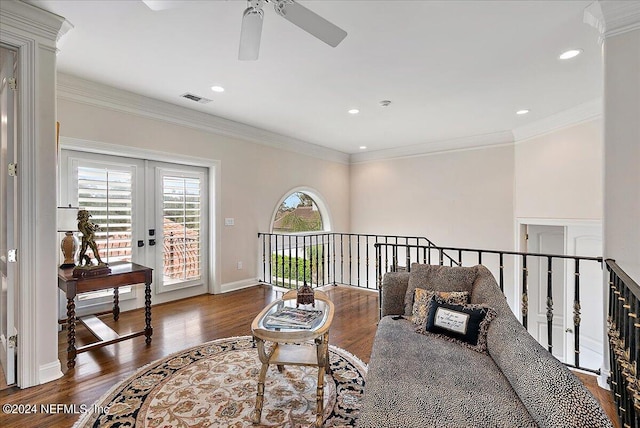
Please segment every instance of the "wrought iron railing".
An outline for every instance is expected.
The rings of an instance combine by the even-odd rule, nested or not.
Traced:
[[[259,233],[262,266],[260,282],[287,288],[299,288],[305,283],[314,287],[342,284],[375,290],[379,289],[384,273],[391,271],[409,270],[414,262],[450,266],[483,264],[494,274],[503,293],[507,289],[515,301],[514,313],[518,313],[524,326],[529,328],[531,310],[529,299],[532,291],[536,291],[537,299],[540,303],[535,312],[537,321],[539,340],[553,353],[555,347],[564,346],[564,333],[573,334],[572,347],[563,357],[561,351],[555,352],[568,366],[599,374],[601,361],[595,361],[602,353],[601,339],[589,341],[590,349],[581,344],[581,290],[581,275],[591,277],[591,281],[602,292],[602,258],[449,247],[437,246],[425,237],[364,234],[328,233],[286,234]],[[566,283],[567,300],[572,304],[562,304],[571,314],[562,315],[559,309],[554,308],[554,292],[557,298],[559,290],[565,290]],[[536,266],[536,273],[539,277],[535,290],[530,290],[530,268]],[[581,350],[588,352],[587,365],[581,360]],[[563,278],[554,280],[556,274]]]
[[[344,284],[363,288],[376,289],[375,244],[382,243],[400,245],[421,245],[431,248],[437,248],[434,243],[424,237],[325,232],[321,233],[287,234],[267,233],[258,233],[260,257],[262,264],[260,282],[290,288],[297,288],[306,283],[314,288],[326,285]],[[382,257],[388,264],[394,256],[390,250]],[[451,257],[443,256],[446,262],[457,264]]]
[[[610,382],[617,408],[617,412],[624,427],[640,428],[640,379],[638,371],[638,359],[640,352],[640,321],[638,316],[640,309],[640,286],[632,279],[611,259],[607,259],[606,263],[609,276],[608,329],[611,373]]]

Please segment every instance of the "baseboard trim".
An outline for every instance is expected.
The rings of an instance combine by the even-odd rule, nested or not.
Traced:
[[[238,290],[258,285],[260,283],[258,279],[252,278],[228,283],[226,283],[221,285],[220,289],[221,293],[224,293]]]
[[[59,359],[54,361],[46,364],[41,365],[39,368],[39,384],[47,383],[60,378],[64,375],[61,369],[61,365]]]

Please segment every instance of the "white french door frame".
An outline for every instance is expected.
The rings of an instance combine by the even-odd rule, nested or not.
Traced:
[[[220,262],[221,258],[220,239],[215,239],[221,234],[221,210],[220,206],[221,184],[221,168],[219,160],[158,151],[67,137],[60,137],[60,143],[61,149],[108,155],[141,159],[151,161],[200,167],[206,168],[208,172],[207,193],[209,204],[207,216],[209,227],[208,233],[207,256],[208,266],[207,278],[202,279],[208,286],[206,291],[210,294],[217,294],[221,292]],[[145,236],[145,245],[148,245],[148,236]],[[147,203],[146,207],[156,207]],[[144,264],[152,261],[145,259]],[[144,215],[148,218],[149,212]]]
[[[79,164],[82,163],[82,167],[95,168],[101,169],[108,165],[109,171],[127,172],[131,173],[131,182],[132,202],[136,195],[145,195],[145,176],[144,172],[145,164],[143,160],[127,157],[118,156],[117,159],[109,155],[98,155],[92,153],[90,159],[70,153],[65,150],[59,159],[60,177],[67,176],[60,180],[60,206],[70,206],[79,207],[77,189]],[[106,310],[111,306],[113,297],[110,295],[82,300],[86,295],[80,295],[78,299],[76,310],[77,314],[81,316],[98,311]],[[138,207],[132,204],[132,230],[142,230],[145,220],[145,213],[143,207]],[[119,299],[123,310],[135,309],[126,301],[140,298],[141,292],[137,292],[133,287],[128,291],[120,290]],[[139,249],[135,244],[137,240],[145,238],[141,232],[138,236],[132,234],[131,257],[133,261],[140,261],[141,255]],[[59,299],[60,308],[64,308],[67,300],[61,295]]]
[[[576,252],[568,241],[569,232],[572,228],[583,227],[599,227],[602,231],[602,221],[598,220],[578,219],[538,218],[515,218],[515,244],[516,252],[522,252],[526,249],[523,248],[525,240],[524,235],[526,225],[554,226],[559,226],[564,227],[565,252],[570,253]],[[564,330],[573,329],[573,317],[568,314],[573,314],[574,289],[573,282],[574,275],[573,267],[565,260],[565,282],[564,286],[565,310]],[[514,303],[513,309],[518,319],[522,321],[520,293],[521,293],[520,280],[519,276],[522,271],[522,265],[521,258],[517,257],[515,261],[514,274],[514,284],[515,284],[513,297]],[[565,348],[569,354],[573,348],[573,334],[565,334]],[[607,298],[604,294],[606,290],[603,293],[603,311],[605,311]],[[603,358],[603,366],[600,368],[608,373],[607,367],[607,363]],[[603,355],[606,359],[607,346],[604,346],[605,349]],[[602,374],[598,379],[599,384],[601,382]],[[566,361],[573,363],[570,358]]]
[[[149,239],[155,239],[156,248],[162,246],[164,237],[163,228],[163,200],[159,197],[162,193],[163,187],[163,176],[168,175],[178,176],[184,178],[197,178],[201,180],[202,188],[201,198],[209,194],[208,189],[209,183],[204,181],[204,175],[191,166],[186,166],[177,169],[175,162],[169,163],[154,161],[147,161],[148,168],[146,168],[147,182],[155,182],[154,192],[147,192],[145,204],[147,212],[146,217],[146,224],[153,225],[155,236],[149,236],[147,229],[146,245],[149,245]],[[155,266],[154,277],[155,294],[159,294],[188,287],[201,285],[208,282],[208,270],[206,260],[202,260],[205,267],[202,278],[173,285],[164,284],[163,261],[163,251],[147,251],[147,265]],[[201,222],[201,242],[205,256],[209,250],[209,228],[206,220]],[[209,219],[209,202],[203,209],[201,214],[203,220]]]

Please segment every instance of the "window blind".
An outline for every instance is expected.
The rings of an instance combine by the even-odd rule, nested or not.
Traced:
[[[201,178],[164,175],[162,179],[163,223],[163,262],[164,284],[168,285],[186,281],[200,279],[202,275],[202,263],[201,232],[202,223],[201,213],[202,195],[201,189],[202,185]]]

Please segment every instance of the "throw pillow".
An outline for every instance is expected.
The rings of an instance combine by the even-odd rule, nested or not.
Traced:
[[[432,291],[465,291],[472,292],[475,279],[477,275],[477,266],[470,267],[448,266],[442,266],[412,263],[409,275],[409,280],[405,296],[405,316],[411,316],[415,289],[420,288]]]
[[[428,305],[434,295],[436,295],[443,299],[448,303],[455,304],[464,305],[469,303],[469,292],[455,292],[435,291],[431,291],[420,288],[416,288],[415,291],[414,301],[412,311],[412,320],[419,328],[423,328],[428,311]]]
[[[497,315],[494,309],[481,305],[459,305],[447,303],[444,299],[434,296],[429,304],[429,307],[423,330],[423,334],[436,334],[448,340],[458,343],[475,351],[483,353],[487,353],[487,342],[486,337],[490,323]]]

